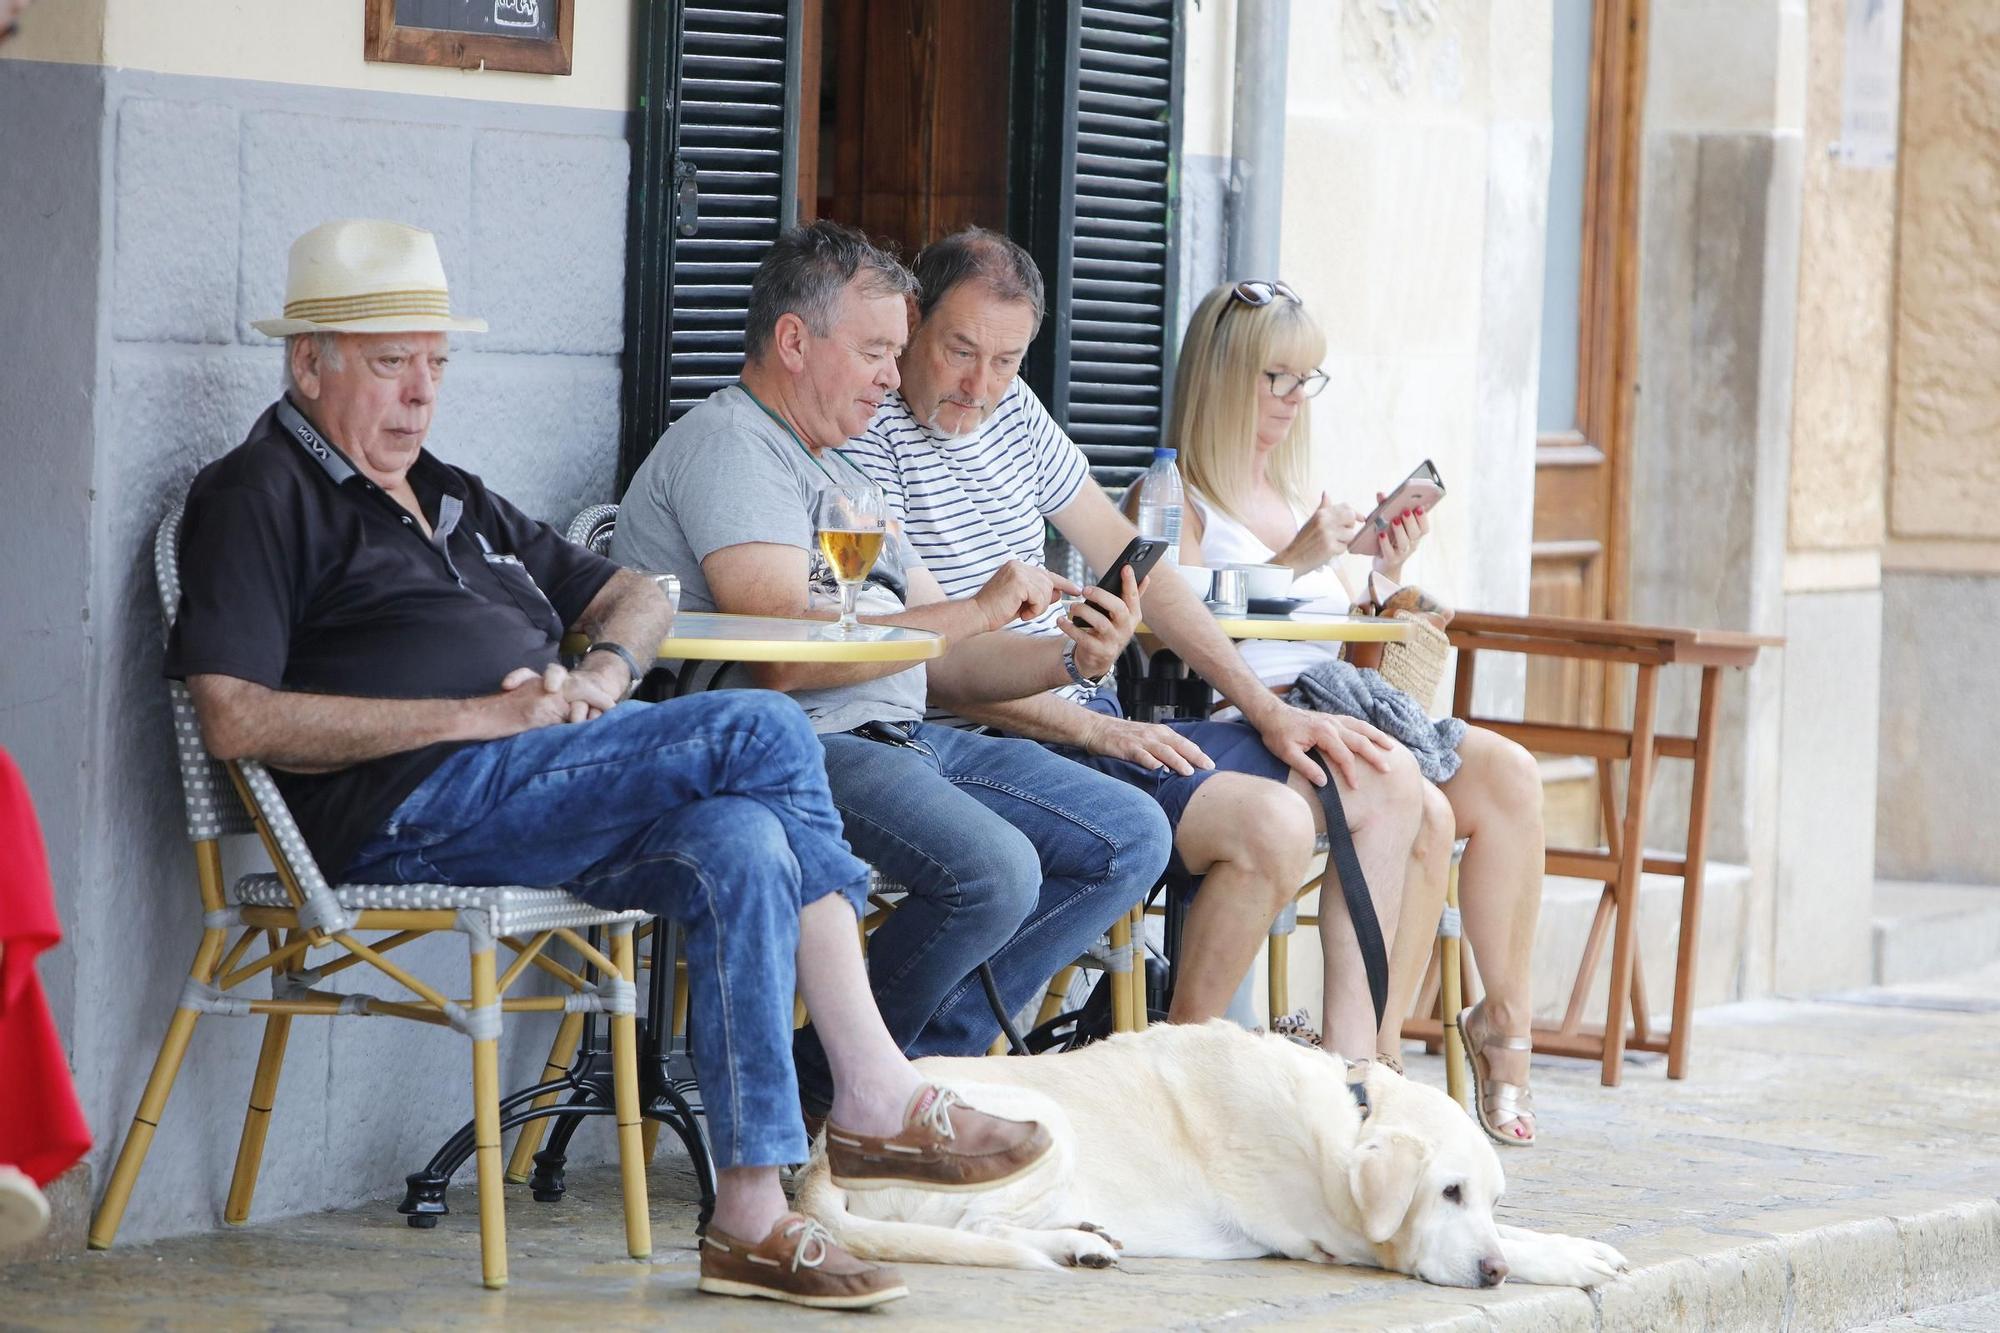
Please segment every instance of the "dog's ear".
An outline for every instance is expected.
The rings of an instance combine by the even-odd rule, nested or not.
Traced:
[[[1349,1191],[1362,1220],[1364,1234],[1371,1243],[1380,1244],[1390,1239],[1401,1227],[1408,1212],[1430,1153],[1421,1140],[1401,1131],[1387,1130],[1368,1134],[1356,1145],[1348,1170]]]

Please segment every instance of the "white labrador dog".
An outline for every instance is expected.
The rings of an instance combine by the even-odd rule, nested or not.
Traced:
[[[897,1188],[851,1192],[832,1183],[821,1143],[799,1183],[797,1204],[856,1255],[869,1259],[1024,1268],[1113,1265],[1119,1256],[1208,1259],[1273,1256],[1378,1267],[1450,1286],[1493,1286],[1505,1281],[1593,1287],[1626,1270],[1624,1256],[1598,1241],[1495,1225],[1493,1209],[1505,1185],[1497,1154],[1468,1116],[1443,1093],[1371,1065],[1365,1081],[1367,1112],[1346,1087],[1344,1062],[1319,1050],[1217,1021],[1198,1026],[1158,1026],[1069,1053],[1028,1058],[925,1059],[918,1067],[993,1114],[1041,1120],[1056,1140],[1046,1162],[997,1190],[960,1194]]]

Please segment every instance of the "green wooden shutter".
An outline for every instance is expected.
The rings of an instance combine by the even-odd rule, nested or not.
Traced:
[[[721,4],[660,0],[640,6],[642,104],[634,153],[631,259],[628,268],[628,335],[621,487],[671,422],[740,373],[750,277],[776,235],[795,219],[800,0],[728,0]]]
[[[1074,0],[1017,7],[1011,212],[1014,235],[1033,252],[1047,283],[1050,315],[1023,372],[1055,417],[1084,450],[1099,481],[1121,486],[1143,470],[1164,432],[1173,351],[1177,119],[1181,90],[1181,23],[1175,0]]]

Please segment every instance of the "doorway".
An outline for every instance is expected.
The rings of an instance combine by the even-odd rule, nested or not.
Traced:
[[[800,215],[817,215],[859,227],[874,239],[893,244],[907,262],[924,244],[971,224],[1005,232],[1008,224],[1009,75],[1014,5],[960,0],[808,0],[807,33],[818,26],[818,60],[807,54],[820,82],[805,104],[819,107],[815,126],[801,125],[801,140],[814,133],[817,143],[801,143]]]

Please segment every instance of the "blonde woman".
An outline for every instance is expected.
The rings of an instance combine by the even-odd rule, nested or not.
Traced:
[[[1244,282],[1215,288],[1197,306],[1180,351],[1168,443],[1176,448],[1189,502],[1181,527],[1183,564],[1277,563],[1295,570],[1294,595],[1345,597],[1364,575],[1339,567],[1361,517],[1313,482],[1307,401],[1324,387],[1325,335],[1294,291],[1280,282]],[[1530,754],[1494,732],[1470,728],[1456,749],[1461,766],[1440,785],[1467,845],[1460,885],[1464,929],[1480,965],[1486,997],[1468,1013],[1465,1027],[1482,1127],[1502,1145],[1527,1146],[1536,1138],[1529,1091],[1531,951],[1543,880],[1544,854],[1540,775]],[[1266,641],[1242,644],[1244,657],[1267,684],[1282,691],[1334,646]],[[1396,517],[1373,566],[1394,580],[1429,530],[1430,515],[1414,510]],[[1399,939],[1392,971],[1392,996],[1411,997],[1428,951],[1427,939]],[[1382,1035],[1384,1049],[1396,1049],[1399,1012],[1393,1003]]]

